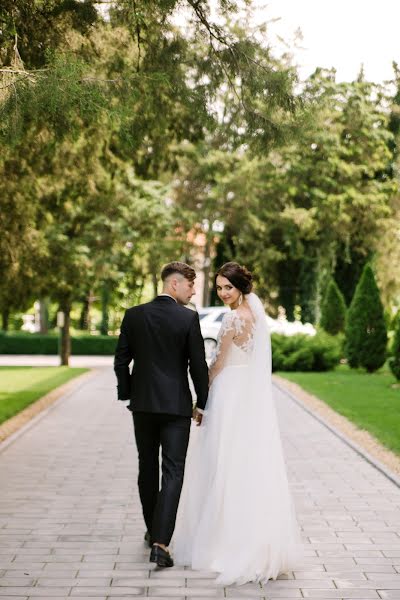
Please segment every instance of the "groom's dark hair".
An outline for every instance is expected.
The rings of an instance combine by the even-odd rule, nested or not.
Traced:
[[[163,282],[171,275],[177,273],[181,275],[190,281],[194,281],[196,277],[196,273],[194,269],[185,263],[176,261],[166,264],[163,268],[161,272],[161,278]]]

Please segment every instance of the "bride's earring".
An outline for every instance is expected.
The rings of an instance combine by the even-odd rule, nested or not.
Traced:
[[[238,300],[238,306],[240,306],[242,304],[243,300],[243,294],[241,293]]]

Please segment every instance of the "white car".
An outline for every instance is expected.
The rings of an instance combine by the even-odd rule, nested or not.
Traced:
[[[224,314],[230,310],[228,307],[205,307],[198,310],[200,322],[200,327],[204,341],[206,356],[206,360],[211,360],[215,352],[217,343],[217,338],[218,334]]]
[[[228,307],[206,307],[198,309],[200,321],[200,326],[205,345],[206,359],[211,360],[215,352],[217,343],[217,338],[218,334],[224,314],[230,310]],[[312,336],[316,334],[315,328],[309,323],[304,324],[300,321],[290,322],[281,316],[276,320],[266,314],[267,323],[271,333],[277,333],[289,336],[301,333]]]

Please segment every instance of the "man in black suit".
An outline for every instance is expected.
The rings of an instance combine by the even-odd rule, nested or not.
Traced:
[[[161,567],[174,566],[168,548],[174,529],[183,480],[185,462],[192,416],[200,426],[208,394],[208,371],[197,312],[185,308],[194,294],[195,270],[184,263],[172,262],[162,269],[163,292],[151,302],[128,309],[123,319],[115,356],[114,367],[118,382],[118,399],[131,401],[129,407],[133,414],[134,429],[139,458],[139,470],[138,485],[147,532],[145,538],[152,547],[150,561],[155,562]],[[188,379],[188,365],[197,397],[197,406],[193,408]],[[162,483],[159,491],[159,451],[160,445],[162,450]],[[133,358],[133,366],[131,374],[128,366]]]

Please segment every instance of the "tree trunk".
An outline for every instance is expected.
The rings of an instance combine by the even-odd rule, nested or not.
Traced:
[[[100,333],[103,335],[108,335],[109,325],[108,310],[110,295],[109,287],[107,283],[104,283],[102,287],[101,294],[102,318],[100,329]]]
[[[202,300],[203,302],[203,306],[209,306],[210,298],[210,288],[209,284],[211,264],[211,260],[210,256],[211,250],[211,243],[209,239],[207,239],[204,251],[204,255],[203,272],[204,276],[203,289],[203,296]]]
[[[60,354],[61,364],[63,366],[68,366],[71,350],[70,327],[70,317],[71,305],[70,301],[66,301],[61,303],[60,307],[64,314],[64,324],[61,330]]]
[[[82,303],[82,305],[79,323],[79,328],[82,330],[88,330],[89,328],[89,300],[90,292]]]
[[[43,298],[39,300],[39,332],[42,334],[47,334],[49,325],[48,320],[48,300],[47,298]]]
[[[5,332],[8,331],[9,325],[9,311],[8,309],[4,309],[2,312],[2,327]]]
[[[299,262],[289,259],[284,262],[279,264],[278,269],[279,292],[278,303],[283,306],[286,312],[286,319],[291,322],[295,320],[295,306],[297,301],[298,283],[298,275],[300,267]]]
[[[155,298],[158,294],[158,278],[157,273],[153,271],[151,276],[152,278],[153,292]]]

